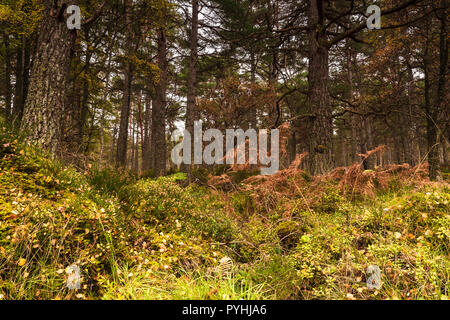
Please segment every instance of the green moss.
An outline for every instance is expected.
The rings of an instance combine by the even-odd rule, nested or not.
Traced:
[[[302,235],[306,231],[306,227],[300,223],[292,220],[284,221],[280,222],[276,229],[277,234],[281,242],[285,248],[290,249],[294,247],[297,243]]]

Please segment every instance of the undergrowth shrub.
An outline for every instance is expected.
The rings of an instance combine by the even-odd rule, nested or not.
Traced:
[[[106,168],[102,169],[94,168],[88,172],[87,177],[89,183],[92,187],[101,192],[111,195],[120,195],[124,187],[128,185],[132,184],[136,181],[136,177],[130,173],[110,168]]]
[[[312,209],[318,212],[327,213],[335,213],[345,211],[345,207],[344,206],[346,202],[340,191],[337,187],[332,186],[328,186],[322,193],[318,201],[311,206]]]
[[[280,247],[279,240],[276,233],[275,227],[257,215],[253,215],[245,222],[240,225],[240,229],[238,233],[236,233],[234,241],[231,246],[233,255],[241,262],[249,262],[259,258],[259,256],[267,254],[272,251],[281,252]]]
[[[169,299],[393,299],[446,299],[449,294],[450,193],[447,183],[433,183],[415,178],[422,167],[414,169],[404,166],[364,171],[358,166],[336,170],[328,176],[310,177],[295,166],[271,176],[250,176],[237,185],[222,171],[215,183],[207,187],[194,184],[183,186],[186,178],[182,172],[160,178],[138,177],[109,169],[93,169],[83,173],[50,158],[38,149],[22,145],[19,137],[10,135],[0,128],[0,296],[10,299]],[[82,281],[80,291],[68,290],[66,268],[73,263],[81,268]],[[366,270],[369,265],[378,265],[382,273],[382,287],[378,290],[368,290]]]
[[[263,290],[267,292],[267,296],[273,299],[297,299],[301,297],[300,293],[301,289],[295,266],[295,262],[287,257],[278,253],[273,253],[271,256],[265,256],[243,270],[246,279],[247,277],[251,283],[257,284],[261,283],[264,285]]]
[[[112,272],[114,256],[112,237],[117,239],[118,257],[127,251],[125,247],[120,248],[121,240],[127,238],[123,226],[117,214],[118,210],[115,200],[107,197],[93,197],[85,177],[69,167],[64,167],[60,162],[50,159],[43,153],[37,149],[20,144],[14,137],[3,134],[1,138],[0,185],[0,291],[4,296],[17,299],[30,298],[53,298],[57,295],[70,295],[65,285],[65,268],[76,262],[83,271],[83,287],[94,295],[99,291],[95,279],[99,272]]]
[[[252,214],[254,212],[255,208],[253,200],[249,192],[243,192],[236,192],[232,194],[231,198],[231,202],[235,211],[241,215],[244,216],[248,216]]]
[[[278,236],[284,248],[289,249],[295,247],[300,238],[302,234],[306,232],[307,227],[303,225],[299,222],[294,220],[289,220],[287,221],[283,221],[278,224],[276,230]]]

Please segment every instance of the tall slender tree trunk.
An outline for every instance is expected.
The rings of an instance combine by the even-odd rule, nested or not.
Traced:
[[[133,172],[137,174],[139,171],[139,134],[138,125],[136,117],[133,117],[134,121],[133,122],[133,138],[134,146],[133,153],[134,151],[133,162]]]
[[[86,59],[84,71],[85,74],[83,78],[82,100],[81,101],[81,110],[79,110],[79,118],[76,125],[78,126],[76,139],[78,146],[83,146],[83,140],[86,123],[87,118],[89,110],[88,101],[89,103],[89,84],[88,75],[90,67],[91,53],[88,51],[86,54],[85,59]],[[88,31],[86,31],[86,40],[88,37]]]
[[[364,154],[371,150],[375,147],[374,143],[373,130],[373,117],[367,114],[369,111],[368,105],[364,103],[362,110],[365,114],[359,117],[361,129],[362,136],[358,138],[362,141],[361,145],[362,145],[361,153]],[[354,65],[357,75],[358,92],[358,96],[363,97],[363,101],[367,94],[364,89],[363,80],[362,74],[356,59],[356,55],[354,55]],[[363,160],[363,167],[365,170],[370,169],[374,169],[376,164],[376,157],[368,157]]]
[[[13,117],[13,121],[16,126],[20,126],[23,114],[24,109],[23,84],[24,67],[23,44],[23,36],[20,36],[20,46],[17,47],[16,52],[16,72],[15,79],[16,77],[14,100]]]
[[[255,53],[251,51],[251,71],[250,80],[253,91],[255,89],[256,81],[256,60]],[[254,107],[249,110],[249,118],[248,123],[249,121],[249,127],[250,127],[256,130],[257,124],[257,116],[256,107]]]
[[[24,38],[23,57],[23,74],[22,95],[22,99],[23,103],[22,110],[24,110],[24,106],[28,95],[29,84],[30,80],[31,55],[31,40],[28,38]]]
[[[104,154],[104,144],[105,146],[104,137],[105,134],[104,129],[105,123],[106,109],[104,106],[102,109],[100,121],[100,128],[99,132],[100,140],[100,146],[99,157],[98,161],[99,165],[102,165]],[[108,55],[107,73],[106,74],[105,81],[105,85],[103,95],[103,100],[106,101],[108,100],[108,94],[110,78],[111,71],[110,70],[112,59],[112,55],[111,51]]]
[[[437,16],[440,22],[439,45],[439,76],[435,109],[435,126],[440,119],[440,114],[444,112],[448,105],[446,105],[445,93],[447,92],[446,78],[448,67],[448,32],[447,28],[448,10],[448,0],[440,0],[441,9]],[[438,160],[434,162],[435,168],[433,168],[433,176],[430,169],[430,179],[442,180],[439,164],[439,150],[437,150],[435,156]],[[439,132],[439,136],[437,138],[439,144],[440,137],[444,132]]]
[[[125,62],[124,75],[124,85],[121,109],[119,133],[116,155],[116,167],[126,167],[127,152],[128,134],[129,119],[131,95],[131,88],[133,73],[131,61]],[[128,55],[133,54],[132,49],[133,44],[132,15],[132,0],[125,0],[125,11],[127,30],[126,50]]]
[[[151,100],[149,95],[146,95],[145,103],[144,120],[144,134],[142,150],[142,169],[144,172],[150,170],[152,167],[153,160],[152,162],[151,143],[151,133],[150,131],[152,114],[151,116]]]
[[[329,71],[328,67],[329,49],[326,44],[326,36],[323,31],[324,17],[322,5],[322,1],[310,0],[308,11],[308,24],[310,29],[308,33],[310,50],[309,55],[308,78],[308,112],[312,115],[308,123],[307,150],[309,155],[306,164],[311,174],[318,174],[323,173],[331,169],[333,164],[333,149],[332,110],[330,106],[328,91]]]
[[[137,127],[137,135],[136,139],[141,146],[141,154],[143,155],[145,150],[144,131],[144,123],[143,104],[142,97],[143,99],[142,90],[139,94],[137,101],[137,121],[136,119]],[[139,166],[139,148],[137,148],[136,163],[137,163],[136,168],[137,166],[136,173],[140,173]],[[143,161],[142,162],[141,160],[141,169],[143,166]],[[144,157],[142,155],[142,160]]]
[[[350,140],[350,159],[351,163],[355,163],[357,160],[357,144],[358,142],[357,129],[359,125],[358,116],[354,114],[350,114],[349,119],[351,127],[350,131],[351,135]],[[353,77],[352,62],[352,54],[351,49],[349,46],[347,49],[347,78],[349,89],[348,94],[348,98],[350,102],[354,101]],[[347,39],[347,43],[351,42]]]
[[[55,155],[60,146],[62,119],[64,112],[65,95],[70,64],[77,34],[75,30],[68,30],[66,22],[68,16],[66,12],[67,5],[76,4],[76,1],[61,0],[45,1],[43,16],[46,18],[42,20],[37,46],[36,55],[32,68],[28,93],[25,105],[24,117],[22,123],[22,129],[29,134],[28,140],[37,143]]]
[[[438,175],[439,158],[438,157],[438,144],[436,124],[436,117],[433,104],[432,106],[431,95],[430,70],[431,59],[430,50],[431,40],[429,37],[426,42],[425,55],[424,59],[425,95],[426,130],[427,129],[426,137],[427,141],[428,153],[429,174],[430,180],[436,180]]]
[[[129,134],[128,134],[131,146],[132,147],[128,147],[126,151],[127,153],[128,160],[126,162],[126,167],[124,168],[128,168],[131,172],[133,166],[134,146],[134,142],[133,137],[134,133],[133,128],[133,122],[132,124],[133,116],[129,117],[128,126],[129,130]],[[130,136],[130,132],[131,134],[131,139]],[[129,145],[128,143],[127,146]]]
[[[194,128],[194,124],[196,113],[196,88],[197,74],[198,52],[198,23],[199,5],[198,0],[192,0],[192,14],[190,34],[190,48],[189,67],[187,83],[187,96],[186,119],[186,129],[190,134],[193,138]],[[189,165],[184,164],[182,169],[187,172],[189,180],[191,182],[192,169],[193,165],[192,158],[192,153],[191,155],[191,164]],[[193,144],[194,140],[192,139],[191,151],[193,149]]]
[[[101,167],[103,162],[104,152],[105,139],[104,138],[104,132],[105,112],[105,108],[103,108],[101,112],[100,123],[99,135],[100,145],[99,149],[98,166]]]
[[[166,32],[162,27],[158,31],[158,52],[157,54],[158,66],[160,70],[160,74],[158,83],[156,87],[156,94],[153,102],[152,115],[152,140],[151,144],[153,159],[153,168],[156,176],[161,176],[165,174],[166,166],[166,139],[165,135],[166,119],[166,101],[167,79],[167,47]]]
[[[135,173],[137,172],[136,164],[137,158],[137,154],[136,150],[138,146],[138,143],[136,138],[137,128],[136,123],[135,110],[131,110],[130,122],[131,130],[131,140],[130,155],[131,159],[130,164],[130,170]]]
[[[11,77],[11,53],[10,46],[9,35],[5,32],[3,35],[4,42],[5,46],[5,92],[5,110],[4,114],[6,119],[9,119],[11,115],[12,102],[11,97],[12,99]]]
[[[408,163],[413,166],[417,163],[419,163],[420,159],[417,154],[415,154],[414,146],[417,145],[418,146],[420,142],[419,136],[415,129],[417,127],[413,115],[414,93],[415,83],[412,68],[408,60],[407,65],[408,87],[408,95],[407,118],[407,131],[409,136],[411,140],[409,146],[409,154],[407,158]]]
[[[118,149],[116,148],[117,142],[117,138],[116,138],[118,134],[118,124],[116,123],[114,123],[113,127],[113,131],[111,143],[110,156],[110,162],[113,163],[115,162],[116,150]]]
[[[92,110],[90,122],[90,126],[89,128],[87,137],[86,142],[84,146],[84,149],[81,149],[84,154],[87,154],[89,151],[93,136],[95,128],[95,117],[96,115],[97,109],[94,105],[94,107]]]
[[[16,75],[16,79],[15,94],[13,115],[14,121],[17,127],[19,127],[23,117],[24,107],[28,91],[29,81],[30,55],[30,40],[25,37],[26,36],[21,36],[21,45],[17,49]]]

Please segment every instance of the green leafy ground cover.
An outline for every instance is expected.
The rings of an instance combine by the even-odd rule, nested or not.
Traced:
[[[298,193],[271,199],[271,206],[261,206],[255,193],[241,188],[227,192],[194,185],[182,187],[183,174],[179,174],[157,179],[142,179],[110,170],[90,170],[82,174],[49,158],[36,149],[27,147],[0,127],[0,299],[446,299],[449,295],[450,195],[448,183],[403,183],[393,175],[391,187],[378,190],[374,196],[355,196],[344,191],[336,181],[322,182],[321,188],[314,191],[314,201],[307,201],[314,179],[305,175],[285,181],[297,185]],[[382,273],[382,287],[377,290],[366,288],[366,270],[369,265],[378,265]],[[74,264],[80,267],[82,276],[81,288],[73,291],[67,288],[67,268]]]

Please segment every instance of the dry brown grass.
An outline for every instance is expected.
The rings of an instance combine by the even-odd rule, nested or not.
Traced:
[[[386,147],[382,145],[364,154],[358,154],[363,160],[348,167],[338,167],[326,174],[312,177],[299,167],[308,153],[298,154],[289,167],[269,176],[260,175],[252,176],[242,181],[240,186],[233,184],[232,179],[226,174],[209,178],[208,184],[215,189],[219,188],[225,191],[239,190],[249,192],[256,207],[266,212],[275,208],[281,199],[290,199],[301,196],[307,208],[322,195],[330,184],[338,186],[343,194],[352,199],[356,196],[374,197],[378,190],[386,190],[394,180],[402,184],[408,185],[412,184],[417,185],[429,184],[428,173],[428,166],[426,162],[411,168],[410,164],[392,164],[383,168],[377,167],[372,170],[364,170],[363,162],[372,156],[382,154]],[[248,163],[244,165],[231,167],[229,172],[233,172],[250,169]]]

